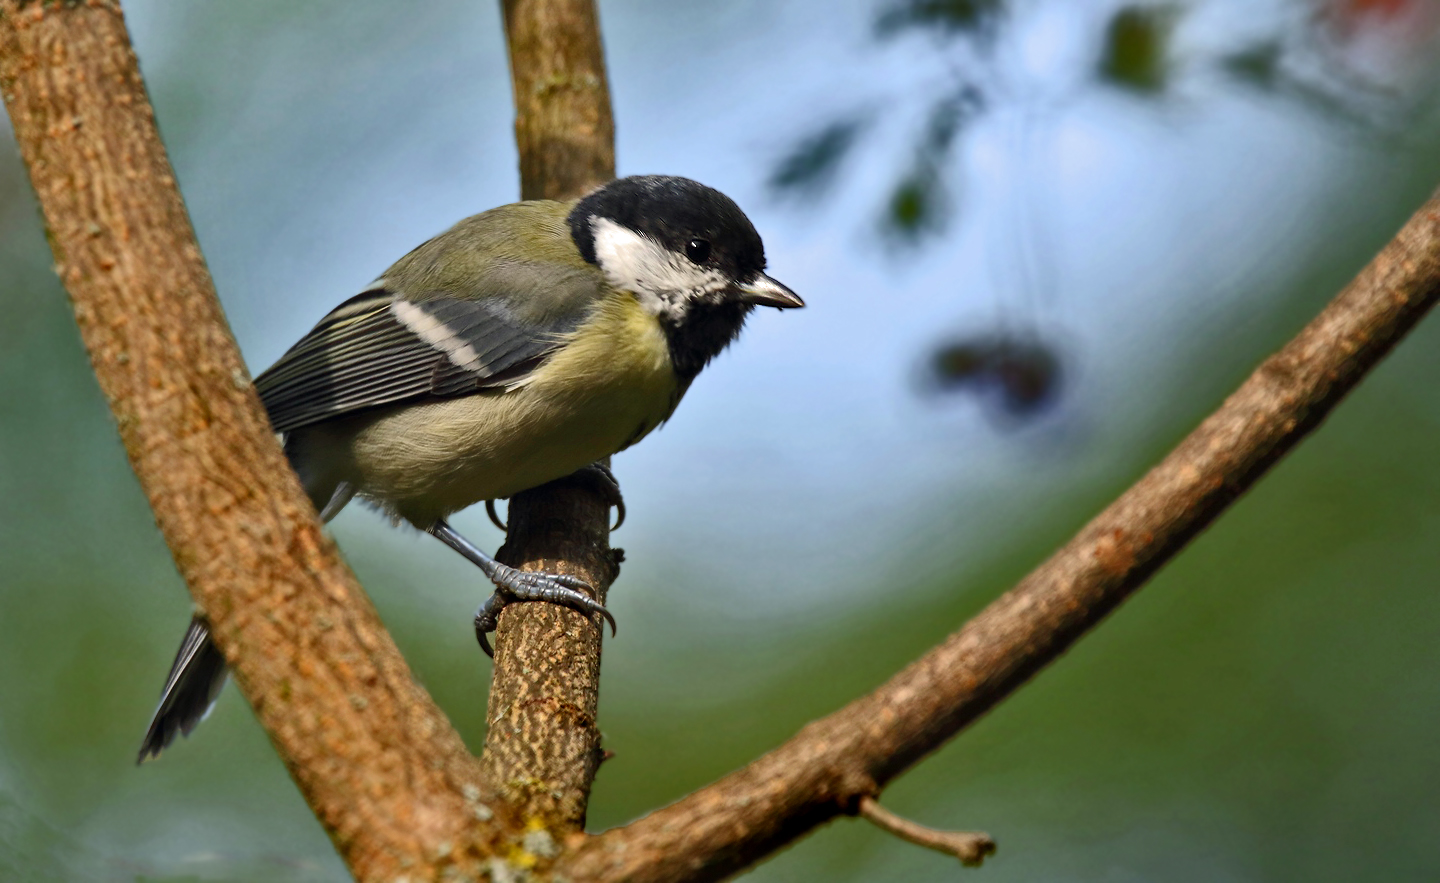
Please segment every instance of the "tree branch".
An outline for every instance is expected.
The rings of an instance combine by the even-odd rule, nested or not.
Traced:
[[[1067,545],[957,632],[870,694],[807,726],[785,744],[742,769],[634,823],[588,840],[562,859],[556,873],[572,880],[670,883],[719,879],[744,867],[839,814],[857,812],[862,801],[1003,699],[1100,621],[1186,545],[1331,412],[1340,401],[1440,299],[1440,196],[1437,192],[1325,310],[1280,351],[1260,365],[1250,378],[1158,465],[1080,531]]]
[[[499,620],[482,767],[488,791],[502,795],[518,817],[562,837],[583,828],[591,785],[602,756],[597,722],[601,635],[598,624],[571,610],[548,604],[520,604],[506,607]],[[503,9],[512,70],[523,199],[563,199],[575,197],[614,177],[613,124],[594,0],[504,0]],[[608,507],[597,494],[580,484],[562,481],[517,495],[509,506],[507,542],[498,557],[524,569],[569,573],[586,579],[602,603],[618,571],[619,555],[608,548]]]
[[[571,199],[611,180],[615,177],[614,125],[595,0],[501,0],[510,59],[516,115],[515,127],[520,166],[522,199]]]
[[[224,319],[164,149],[117,1],[58,4],[3,0],[0,4],[0,87],[46,223],[57,272],[66,287],[98,381],[114,413],[126,451],[173,556],[243,691],[303,794],[358,880],[395,880],[403,874],[432,877],[450,866],[473,873],[496,826],[481,825],[479,766],[410,671],[316,517],[277,444]]]
[[[186,216],[115,0],[53,5],[0,0],[0,86],[48,227],[56,264],[127,451],[179,567],[253,707],[298,784],[359,880],[476,875],[502,844],[482,800],[500,793],[516,801],[510,823],[538,819],[558,832],[579,828],[598,755],[594,723],[599,636],[594,624],[548,605],[518,605],[502,617],[484,772],[410,673],[306,501],[274,440],[229,333]],[[1255,374],[1167,458],[1039,568],[950,638],[870,695],[819,721],[744,769],[634,824],[584,841],[560,860],[559,873],[574,880],[711,880],[730,874],[841,813],[876,813],[873,799],[887,782],[1010,693],[1117,606],[1313,428],[1440,297],[1440,198],[1433,198],[1324,312]],[[611,123],[592,3],[506,0],[526,196],[568,196],[612,176]],[[605,549],[604,506],[582,490],[562,485],[516,498],[507,555],[530,564],[581,574],[603,592],[615,564]],[[524,848],[543,857],[550,845],[526,838]]]

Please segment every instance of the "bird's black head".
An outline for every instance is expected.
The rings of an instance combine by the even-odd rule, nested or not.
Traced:
[[[645,238],[674,254],[684,256],[697,267],[715,269],[728,279],[745,279],[763,270],[766,264],[762,240],[753,225],[736,203],[724,194],[689,179],[671,176],[635,176],[616,180],[581,199],[569,217],[572,234],[582,255],[588,262],[599,263],[594,220],[609,221]]]
[[[676,371],[688,381],[737,335],[747,313],[757,304],[793,309],[804,305],[798,296],[765,274],[763,241],[746,215],[728,196],[692,180],[670,176],[636,176],[613,181],[581,199],[568,217],[572,237],[583,259],[599,267],[613,286],[633,293],[643,306],[658,317],[667,330]]]

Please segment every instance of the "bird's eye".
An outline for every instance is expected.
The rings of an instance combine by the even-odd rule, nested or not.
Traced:
[[[711,252],[711,243],[705,239],[693,238],[686,244],[685,251],[687,258],[697,265],[705,263],[709,259]]]

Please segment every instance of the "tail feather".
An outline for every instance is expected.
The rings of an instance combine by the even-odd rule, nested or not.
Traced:
[[[192,620],[177,654],[162,692],[161,698],[139,752],[137,763],[143,763],[148,757],[157,757],[174,739],[177,733],[188,735],[212,707],[226,678],[225,660],[211,640],[208,625],[198,614]]]
[[[212,707],[225,681],[227,672],[224,658],[212,642],[207,622],[197,614],[192,620],[173,663],[158,705],[140,749],[137,764],[159,755],[179,734],[188,736]],[[302,445],[306,437],[302,432],[291,432],[285,437],[285,451],[305,485],[307,494],[327,523],[356,495],[356,488],[348,482],[339,481],[326,470],[314,468],[313,464],[325,462],[323,449],[317,454],[308,453]]]

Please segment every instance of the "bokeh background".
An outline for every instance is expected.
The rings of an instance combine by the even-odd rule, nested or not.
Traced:
[[[734,195],[765,235],[773,273],[807,298],[806,311],[756,314],[743,338],[699,379],[672,424],[616,460],[631,516],[614,541],[629,553],[611,605],[623,628],[606,646],[601,725],[614,755],[596,781],[590,828],[618,825],[716,778],[882,680],[1009,586],[1157,459],[1341,287],[1440,180],[1435,0],[1198,0],[1165,4],[1000,0],[602,2],[622,172],[688,174]],[[990,830],[1002,849],[978,872],[842,819],[752,871],[749,880],[1233,881],[1440,880],[1440,322],[1432,318],[1299,450],[1100,629],[1014,697],[885,792],[890,807],[933,826]],[[0,158],[0,880],[341,881],[347,875],[233,686],[197,735],[141,769],[132,760],[190,608],[91,376],[14,149]],[[256,371],[407,249],[465,215],[515,199],[518,183],[499,11],[487,2],[128,2],[126,8],[168,145],[234,331]],[[481,745],[489,664],[474,645],[469,616],[489,589],[460,558],[357,507],[334,522],[336,536],[422,679],[474,746]],[[491,549],[501,540],[480,512],[455,522]]]

